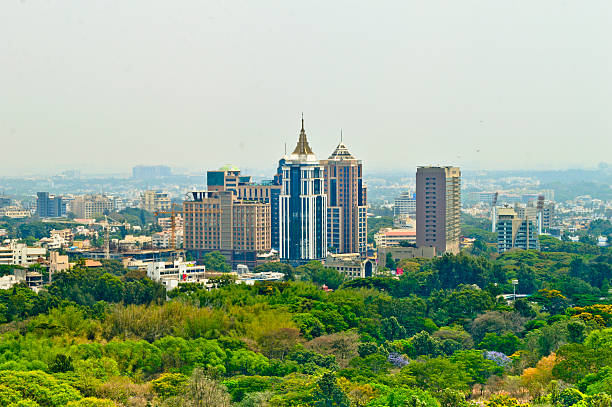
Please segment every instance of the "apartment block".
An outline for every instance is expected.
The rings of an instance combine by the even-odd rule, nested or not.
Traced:
[[[168,193],[160,191],[149,190],[141,193],[141,209],[145,210],[149,212],[164,211],[169,211],[171,207],[171,200]]]
[[[457,167],[438,167],[425,166],[417,168],[416,181],[416,211],[417,247],[435,247],[436,253],[440,254],[448,252],[453,253],[459,253],[461,201],[461,170]]]

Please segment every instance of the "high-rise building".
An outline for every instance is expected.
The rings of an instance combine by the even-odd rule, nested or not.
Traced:
[[[324,170],[308,143],[302,118],[302,125],[297,146],[289,156],[283,157],[284,162],[280,167],[282,183],[279,212],[280,258],[284,261],[294,264],[302,264],[312,260],[325,258],[327,253],[327,198],[324,187]]]
[[[160,191],[149,190],[145,191],[141,194],[141,209],[151,212],[162,211],[166,211],[170,210],[171,206],[171,201],[168,193]]]
[[[132,168],[132,178],[141,179],[152,179],[171,176],[171,171],[170,167],[161,165],[155,166],[136,166]]]
[[[66,206],[61,196],[57,196],[51,195],[47,192],[37,192],[37,215],[42,218],[53,217],[60,217],[66,214]]]
[[[498,253],[503,253],[509,250],[516,248],[527,250],[532,249],[539,249],[538,230],[536,218],[523,217],[519,216],[513,208],[509,207],[502,207],[497,209],[497,219],[496,226],[498,238]]]
[[[459,167],[435,167],[426,166],[417,168],[416,181],[416,209],[417,247],[435,247],[437,253],[441,254],[446,252],[459,253],[461,198],[461,173]]]
[[[253,201],[239,200],[232,191],[208,191],[206,192],[192,192],[192,200],[183,202],[184,228],[184,248],[192,253],[196,259],[201,259],[207,252],[218,251],[224,255],[233,268],[238,264],[243,264],[254,268],[257,264],[257,254],[263,252],[269,252],[271,247],[270,229],[271,217],[269,204]]]
[[[238,167],[227,165],[216,171],[207,171],[207,190],[212,192],[217,191],[232,191],[239,199],[259,202],[269,204],[271,212],[271,247],[276,250],[279,250],[279,197],[281,188],[280,183],[275,180],[264,181],[260,183],[254,182],[251,176],[243,175]]]
[[[359,253],[365,257],[367,250],[367,208],[366,204],[367,190],[363,183],[362,161],[354,158],[344,143],[340,142],[329,158],[320,162],[324,166],[325,184],[325,192],[327,196],[327,243],[331,250],[337,253]]]
[[[416,213],[416,194],[407,190],[395,198],[394,211],[394,216],[398,217],[407,216],[414,216]]]

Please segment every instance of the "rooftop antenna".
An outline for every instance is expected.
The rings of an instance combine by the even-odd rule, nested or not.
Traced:
[[[285,141],[284,146],[284,155],[287,155],[287,144]]]
[[[343,141],[343,135],[342,128],[340,129],[341,137],[341,144]]]
[[[301,116],[302,127],[301,129],[303,132],[304,128],[304,118],[303,113],[302,111]]]

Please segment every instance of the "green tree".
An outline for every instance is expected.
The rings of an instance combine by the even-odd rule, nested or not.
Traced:
[[[205,254],[202,261],[205,266],[207,271],[213,271],[225,273],[232,271],[229,265],[228,265],[224,256],[218,251],[213,251]]]
[[[438,392],[446,388],[457,390],[466,391],[469,389],[469,383],[474,381],[465,370],[459,365],[450,361],[448,358],[438,357],[419,361],[414,361],[402,369],[415,378],[417,386],[423,389]]]
[[[322,376],[317,383],[317,390],[314,395],[315,402],[315,406],[320,407],[350,407],[350,401],[346,395],[338,385],[337,380],[334,374],[326,371]]]
[[[484,338],[478,345],[479,349],[483,349],[487,350],[496,351],[503,353],[507,355],[511,355],[515,353],[518,349],[521,344],[521,340],[517,336],[510,332],[508,332],[501,335],[494,333],[486,333]]]

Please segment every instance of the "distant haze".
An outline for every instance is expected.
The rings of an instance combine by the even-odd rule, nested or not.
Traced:
[[[298,136],[302,111],[311,146],[319,158],[327,158],[339,140],[341,127],[347,147],[370,168],[412,168],[419,164],[445,164],[471,168],[512,169],[588,166],[611,159],[612,141],[612,3],[608,0],[543,1],[491,0],[366,1],[62,0],[1,0],[0,9],[0,175],[15,175],[81,168],[85,172],[128,172],[134,164],[158,164],[205,170],[229,163],[252,168],[274,168],[286,145],[293,150]]]

